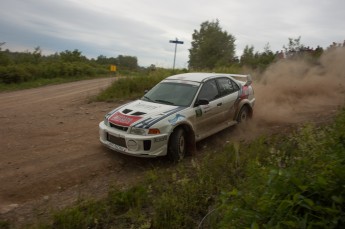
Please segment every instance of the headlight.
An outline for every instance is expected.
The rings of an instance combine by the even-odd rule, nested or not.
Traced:
[[[155,135],[160,134],[160,130],[156,128],[151,129],[147,129],[137,128],[132,127],[130,133],[130,134],[141,135]]]
[[[109,117],[113,114],[109,113],[105,115],[104,120],[104,124],[107,126],[109,126],[109,119],[108,121]]]
[[[132,127],[130,131],[130,134],[139,135],[146,135],[147,130],[145,129],[140,128],[136,128]]]

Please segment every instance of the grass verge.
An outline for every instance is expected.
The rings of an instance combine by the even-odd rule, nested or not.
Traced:
[[[109,87],[100,93],[94,100],[97,101],[115,101],[121,99],[135,99],[141,97],[145,92],[145,90],[149,90],[159,82],[168,76],[172,75],[172,72],[169,70],[160,69],[160,70],[153,71],[146,75],[132,76],[128,76],[124,78],[120,78],[117,80]]]

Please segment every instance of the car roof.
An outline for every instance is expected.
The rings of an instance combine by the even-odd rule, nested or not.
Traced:
[[[166,80],[172,80],[187,81],[200,82],[200,83],[205,81],[211,78],[224,77],[246,77],[247,75],[234,74],[216,73],[185,73],[181,74],[173,75],[171,76],[166,78]]]

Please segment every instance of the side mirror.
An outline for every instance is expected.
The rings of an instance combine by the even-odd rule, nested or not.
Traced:
[[[209,103],[210,102],[206,99],[200,99],[196,101],[195,106],[204,105],[208,105]]]

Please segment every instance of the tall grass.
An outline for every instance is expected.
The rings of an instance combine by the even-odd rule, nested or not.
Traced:
[[[96,97],[95,101],[113,101],[121,99],[133,99],[141,97],[145,92],[145,91],[150,89],[159,82],[165,78],[173,74],[172,70],[158,69],[159,70],[152,71],[147,74],[143,74],[138,76],[129,76],[122,78],[121,77],[117,80],[109,87],[103,91]]]
[[[230,228],[235,227],[246,228],[341,228],[345,223],[345,169],[345,133],[344,129],[345,123],[345,113],[344,110],[331,128],[320,129],[309,125],[287,138],[277,140],[273,143],[264,148],[258,147],[253,148],[249,146],[248,151],[252,154],[246,163],[244,180],[231,191],[226,192],[221,196],[219,206],[221,210],[222,219],[217,224],[217,228]]]

